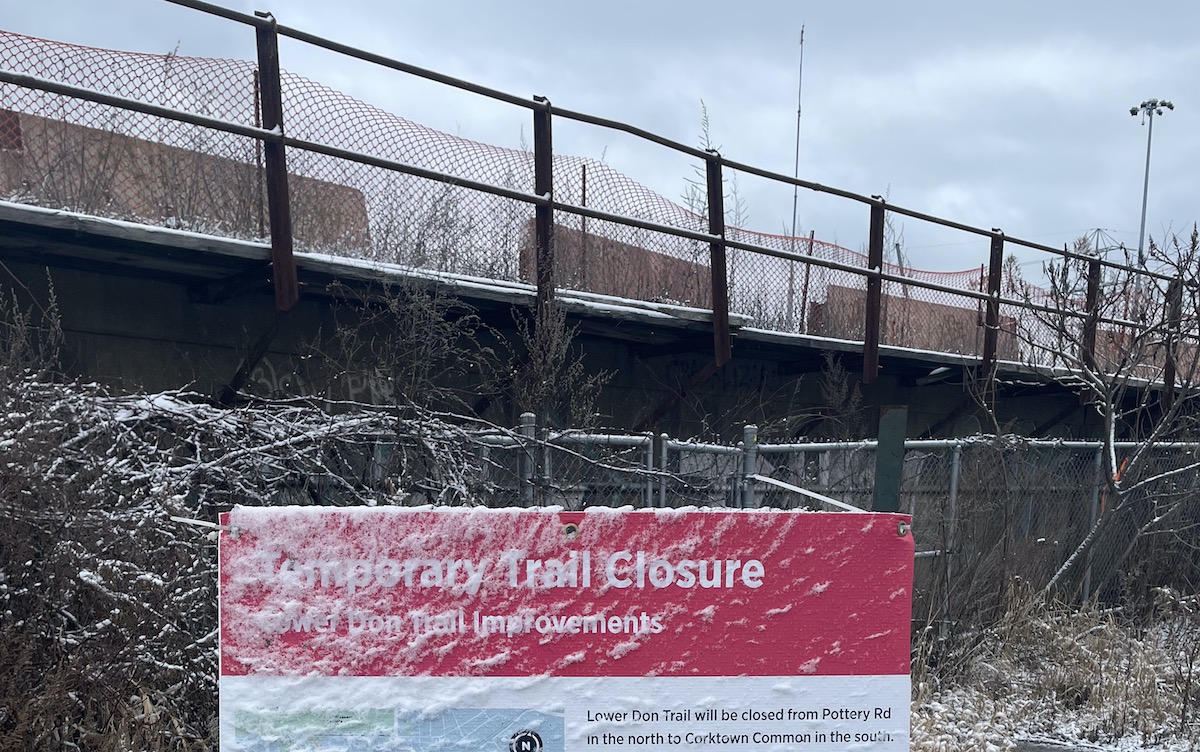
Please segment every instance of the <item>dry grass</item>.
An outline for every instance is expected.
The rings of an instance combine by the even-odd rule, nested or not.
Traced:
[[[914,750],[1013,749],[1017,738],[1039,738],[1131,748],[1190,749],[1196,738],[1190,719],[1194,710],[1193,669],[1200,626],[1190,615],[1163,607],[1135,621],[1119,611],[1044,605],[1028,594],[1011,594],[1008,610],[994,626],[963,642],[939,670],[929,670],[914,686],[912,733]]]

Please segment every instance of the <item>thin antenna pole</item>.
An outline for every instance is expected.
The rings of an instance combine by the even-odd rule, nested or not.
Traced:
[[[800,142],[801,128],[802,98],[803,62],[804,40],[804,25],[802,25],[800,36],[799,67],[797,98],[797,112],[795,144],[794,178],[798,179],[799,175]],[[794,185],[791,236],[794,242],[797,230],[798,196],[798,185]]]

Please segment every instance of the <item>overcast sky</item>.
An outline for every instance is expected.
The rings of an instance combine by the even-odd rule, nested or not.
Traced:
[[[1136,248],[1148,130],[1128,109],[1151,97],[1171,99],[1177,109],[1155,119],[1147,233],[1186,232],[1199,218],[1196,169],[1200,156],[1200,2],[1014,1],[987,4],[943,1],[918,3],[610,0],[606,3],[444,2],[289,0],[272,4],[221,0],[230,9],[271,11],[286,25],[519,95],[547,95],[555,105],[625,121],[686,143],[699,144],[702,101],[708,110],[711,139],[728,158],[791,174],[794,162],[800,29],[805,26],[800,177],[854,192],[887,195],[892,203],[1054,246],[1101,227],[1117,242]],[[253,59],[253,34],[248,28],[158,0],[42,0],[4,5],[0,29],[70,42],[119,49]],[[284,41],[282,66],[428,126],[498,145],[516,147],[530,134],[528,111],[489,103]],[[600,159],[672,199],[679,200],[693,167],[687,162],[609,131],[555,122],[555,151]],[[948,270],[976,267],[987,259],[987,242],[903,219],[906,255],[916,267]],[[862,206],[801,191],[799,227],[821,239],[861,250],[867,238],[867,210]],[[792,223],[792,189],[743,179],[739,185],[750,229],[785,232]]]

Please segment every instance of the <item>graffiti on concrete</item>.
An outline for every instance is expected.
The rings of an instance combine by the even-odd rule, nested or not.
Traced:
[[[369,404],[387,404],[393,402],[396,396],[390,381],[384,375],[353,372],[329,374],[314,374],[307,364],[298,362],[294,359],[275,360],[268,357],[260,361],[250,376],[247,391],[260,396],[272,398],[301,397],[315,397],[362,402]]]

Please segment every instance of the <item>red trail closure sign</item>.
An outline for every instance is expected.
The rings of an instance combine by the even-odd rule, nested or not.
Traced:
[[[222,742],[229,749],[269,750],[279,743],[422,751],[439,747],[541,752],[649,747],[665,750],[784,749],[907,749],[913,545],[906,515],[712,510],[592,510],[574,513],[543,509],[237,508],[228,515],[220,547]]]

